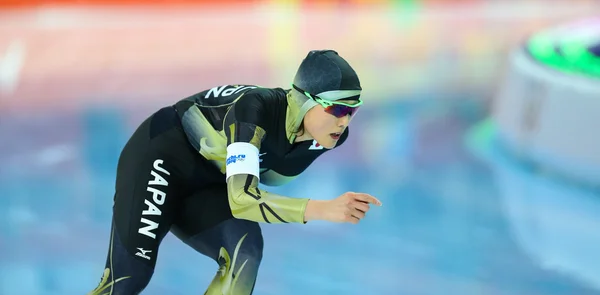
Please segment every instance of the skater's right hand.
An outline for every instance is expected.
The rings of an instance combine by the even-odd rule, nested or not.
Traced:
[[[376,198],[368,194],[362,193],[346,192],[337,198],[332,200],[327,201],[309,200],[305,213],[305,220],[324,220],[332,222],[341,223],[347,222],[348,223],[357,224],[365,215],[369,210],[371,204],[381,206],[381,202]]]

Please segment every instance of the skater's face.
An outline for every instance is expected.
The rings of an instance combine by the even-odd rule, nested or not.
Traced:
[[[335,147],[341,135],[348,126],[351,120],[358,109],[358,106],[354,107],[350,106],[360,103],[356,100],[339,100],[339,102],[344,104],[334,104],[329,106],[317,105],[309,110],[304,117],[304,130],[311,137],[316,140],[318,144],[328,149]]]

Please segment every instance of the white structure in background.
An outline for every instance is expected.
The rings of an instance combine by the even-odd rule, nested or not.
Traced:
[[[533,161],[542,169],[558,173],[569,178],[595,186],[600,186],[600,18],[551,29],[534,36],[526,44],[540,43],[545,54],[556,52],[555,56],[566,62],[583,55],[587,55],[586,64],[590,67],[595,67],[595,74],[585,74],[580,71],[568,72],[558,70],[533,58],[527,45],[516,49],[510,57],[510,65],[505,82],[496,98],[492,115],[503,143],[513,152],[524,159]],[[561,58],[561,51],[568,57]],[[595,59],[592,50],[595,46]]]

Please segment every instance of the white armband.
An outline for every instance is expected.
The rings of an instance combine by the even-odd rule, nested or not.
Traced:
[[[241,142],[236,142],[227,146],[226,169],[226,179],[233,175],[242,174],[249,174],[260,178],[259,169],[259,151],[257,147],[249,143]]]

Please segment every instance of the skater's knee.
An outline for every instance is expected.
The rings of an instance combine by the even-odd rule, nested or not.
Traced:
[[[240,261],[248,261],[248,263],[256,264],[260,264],[263,256],[264,242],[261,234],[254,232],[246,234],[239,239],[234,247],[229,249],[233,249],[233,256],[239,257]]]
[[[233,254],[242,257],[242,261],[248,260],[248,262],[259,264],[263,256],[264,242],[262,234],[260,227],[257,223],[250,223],[246,228],[242,235],[238,235],[238,239],[230,242],[227,248],[233,251]],[[236,244],[232,244],[233,241]]]
[[[86,295],[106,295],[104,294],[113,295],[135,295],[141,293],[149,283],[152,276],[152,271],[147,269],[132,273],[124,273],[118,274],[109,268],[106,268],[97,287]]]
[[[157,248],[153,248],[153,250],[146,250],[143,248],[137,248],[135,252],[127,250],[129,247],[123,243],[117,232],[113,230],[111,237],[111,244],[108,255],[106,259],[105,266],[100,282],[96,288],[87,295],[109,294],[110,295],[132,295],[141,293],[149,283],[154,273],[154,264]]]
[[[236,241],[230,241],[228,245],[220,248],[218,259],[219,268],[216,275],[209,286],[205,295],[220,295],[224,294],[231,295],[247,295],[252,294],[263,254],[263,243],[262,236],[254,236],[248,233],[244,235]]]

